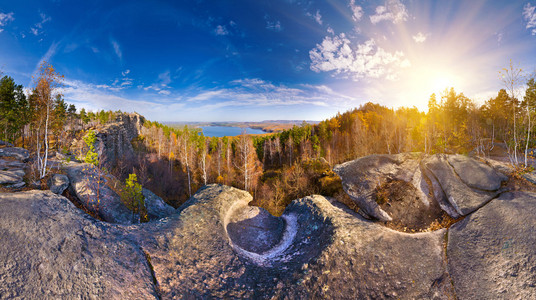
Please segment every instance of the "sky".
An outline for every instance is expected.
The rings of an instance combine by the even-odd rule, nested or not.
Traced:
[[[151,120],[165,122],[295,120],[323,120],[370,101],[391,107],[416,107],[425,112],[430,94],[440,94],[446,87],[453,87],[478,103],[482,103],[503,88],[498,72],[512,62],[528,74],[536,69],[536,1],[439,1],[403,0],[362,1],[354,0],[303,1],[297,0],[137,1],[0,0],[0,71],[28,89],[35,85],[32,79],[42,61],[50,62],[64,78],[62,92],[66,101],[80,109],[136,111]]]

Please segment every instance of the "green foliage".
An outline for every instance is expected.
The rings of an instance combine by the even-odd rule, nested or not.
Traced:
[[[21,130],[29,121],[29,107],[28,102],[24,93],[22,85],[16,85],[12,77],[6,76],[0,79],[0,139],[4,139],[10,142],[14,142],[19,135]]]
[[[125,181],[125,185],[121,194],[121,200],[135,213],[139,213],[141,221],[147,221],[147,215],[145,207],[144,198],[142,191],[142,186],[137,182],[137,178],[136,174],[131,173]]]
[[[89,150],[86,154],[84,161],[97,167],[99,163],[98,156],[95,149],[96,136],[94,131],[93,130],[89,130],[87,134],[83,138],[85,142],[89,148]]]

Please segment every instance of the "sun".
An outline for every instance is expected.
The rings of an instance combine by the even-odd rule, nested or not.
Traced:
[[[452,77],[448,75],[439,74],[434,77],[430,80],[432,90],[437,94],[443,93],[446,89],[450,89],[448,88],[454,87],[454,81]]]

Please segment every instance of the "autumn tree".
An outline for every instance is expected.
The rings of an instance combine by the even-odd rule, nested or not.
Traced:
[[[57,73],[53,66],[46,62],[44,62],[40,65],[37,77],[34,79],[35,85],[35,91],[37,98],[37,134],[36,141],[37,167],[40,179],[41,178],[45,177],[48,158],[49,143],[48,132],[51,119],[51,112],[54,107],[54,96],[60,93],[56,90],[62,86],[63,76]],[[41,155],[41,147],[44,146],[43,153]]]
[[[253,144],[251,138],[247,134],[246,130],[243,130],[239,138],[237,147],[238,157],[238,162],[236,166],[242,174],[244,181],[244,190],[248,191],[251,188],[250,183],[255,175],[256,167],[256,155]]]
[[[517,113],[517,97],[516,99],[517,89],[521,82],[523,76],[523,72],[521,68],[515,66],[511,59],[508,67],[503,68],[499,73],[500,74],[500,78],[506,89],[509,94],[510,98],[514,103],[512,106],[513,126],[513,147],[514,145],[513,154],[513,161],[516,165],[519,163],[517,155],[518,144],[517,123],[516,125]]]

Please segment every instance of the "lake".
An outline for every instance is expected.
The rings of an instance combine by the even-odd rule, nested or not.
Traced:
[[[236,136],[240,135],[242,131],[244,128],[239,127],[221,126],[199,126],[202,130],[204,135],[210,137]],[[250,134],[261,134],[265,133],[263,130],[250,128],[248,127],[249,128],[245,128],[247,133]]]

